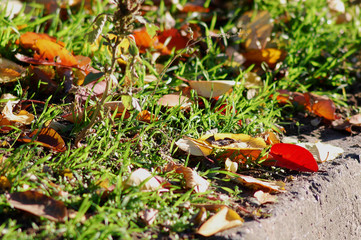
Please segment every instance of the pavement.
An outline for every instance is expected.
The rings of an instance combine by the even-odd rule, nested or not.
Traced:
[[[209,239],[231,239],[254,240],[276,240],[305,239],[310,240],[315,239],[319,240],[326,239],[338,240],[339,239],[356,240],[361,240],[361,134],[353,136],[327,128],[321,128],[314,131],[296,136],[303,141],[315,142],[321,140],[326,143],[343,148],[345,152],[338,158],[332,161],[319,164],[320,171],[316,173],[301,173],[295,176],[296,179],[286,185],[286,193],[279,194],[277,203],[266,206],[272,215],[268,218],[245,222],[243,226],[224,231]]]

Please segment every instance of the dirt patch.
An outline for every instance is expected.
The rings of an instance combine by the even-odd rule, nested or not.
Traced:
[[[297,137],[303,141],[314,142],[318,140],[343,148],[345,152],[342,156],[331,162],[327,162],[319,165],[320,171],[314,174],[302,173],[296,175],[295,181],[287,183],[286,187],[287,193],[280,194],[277,203],[267,207],[271,213],[271,217],[264,219],[245,222],[242,227],[225,231],[213,237],[213,239],[268,239],[272,240],[287,239],[361,239],[361,134],[353,136],[324,127],[314,129],[308,125],[303,129],[299,129],[301,134]]]

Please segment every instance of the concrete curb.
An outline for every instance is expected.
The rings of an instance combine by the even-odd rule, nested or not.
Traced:
[[[300,174],[296,180],[286,185],[287,193],[279,195],[278,202],[270,207],[272,215],[270,218],[247,222],[241,227],[237,229],[231,229],[217,235],[213,239],[230,239],[261,240],[318,239],[361,239],[361,139],[361,135],[346,137],[337,133],[333,133],[334,140],[323,137],[327,143],[337,146],[342,147],[345,151],[342,157],[330,163],[324,163],[320,165],[320,170],[325,172],[320,172],[313,174]]]

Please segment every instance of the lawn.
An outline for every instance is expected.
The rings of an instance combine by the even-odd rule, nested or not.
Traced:
[[[318,170],[316,160],[307,149],[284,143],[282,138],[304,123],[335,128],[341,131],[358,132],[361,125],[360,109],[356,98],[360,81],[360,6],[352,2],[330,1],[231,1],[147,1],[138,5],[130,1],[67,1],[59,6],[56,1],[22,1],[18,12],[1,10],[0,14],[0,220],[0,235],[2,239],[177,239],[202,238],[254,219],[269,217],[265,206],[276,201],[277,195],[287,190],[287,182],[295,175]],[[6,8],[11,8],[16,1],[10,1]],[[1,2],[1,9],[7,5]]]

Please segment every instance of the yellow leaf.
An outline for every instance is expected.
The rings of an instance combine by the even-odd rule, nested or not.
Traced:
[[[214,133],[216,134],[211,133],[213,134],[207,134],[202,136],[199,140],[202,140],[209,143],[210,144],[215,148],[230,149],[262,149],[268,146],[266,144],[265,141],[260,137],[256,137],[256,138],[249,136],[251,135],[243,134],[219,133]]]
[[[211,236],[215,234],[224,230],[242,225],[244,221],[234,210],[230,209],[227,207],[222,207],[221,210],[211,217],[198,229],[197,233],[206,237]]]
[[[183,137],[185,138],[179,139],[176,143],[176,145],[182,150],[186,152],[191,155],[196,156],[207,156],[211,154],[213,149],[212,148],[211,146],[203,141],[201,141],[187,137]]]
[[[11,184],[9,180],[8,181],[7,177],[3,176],[0,176],[0,189],[5,190],[7,190],[11,188]]]

